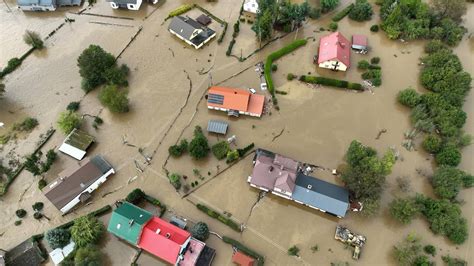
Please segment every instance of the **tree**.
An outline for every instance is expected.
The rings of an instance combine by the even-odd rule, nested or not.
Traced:
[[[265,10],[260,9],[260,11],[257,15],[255,22],[252,26],[252,30],[255,32],[259,39],[259,41],[266,40],[271,38],[273,33],[273,24],[274,18],[272,10],[269,9]]]
[[[422,249],[422,247],[420,243],[420,239],[414,235],[409,235],[402,241],[404,242],[397,244],[399,245],[394,246],[393,254],[396,261],[397,261],[399,265],[414,265],[415,260],[416,260],[420,253]]]
[[[357,68],[360,69],[365,70],[369,68],[370,64],[367,60],[360,60],[358,63]]]
[[[82,216],[84,217],[77,218],[74,222],[73,226],[71,228],[71,236],[75,243],[79,247],[84,247],[90,244],[94,244],[98,242],[101,238],[104,232],[105,232],[105,228],[102,222],[95,217],[91,216]]]
[[[430,3],[432,3],[432,7],[435,13],[442,18],[449,18],[455,21],[460,22],[462,18],[463,15],[466,14],[467,9],[466,2],[465,0],[434,0]]]
[[[50,230],[45,233],[45,238],[49,245],[51,249],[62,248],[68,244],[69,244],[71,235],[70,234],[68,230],[59,228],[55,228],[55,229]]]
[[[412,108],[414,107],[420,102],[421,98],[417,91],[410,87],[406,89],[399,92],[397,98],[400,103],[408,107]]]
[[[457,166],[461,161],[461,154],[458,148],[452,144],[448,144],[443,146],[440,151],[437,153],[435,158],[438,165]]]
[[[74,257],[74,262],[75,266],[98,266],[103,265],[102,260],[102,256],[103,256],[98,247],[97,247],[93,245],[89,245],[87,246],[78,248]]]
[[[414,200],[414,199],[409,198],[403,199],[399,198],[392,201],[389,206],[390,212],[393,218],[394,218],[398,221],[403,224],[409,224],[419,211],[419,208]]]
[[[180,183],[181,175],[177,174],[178,173],[174,173],[170,175],[169,176],[169,180],[170,182],[175,188],[177,191],[181,186],[181,181]]]
[[[74,112],[78,110],[80,106],[80,102],[78,102],[72,101],[74,102],[70,102],[66,108],[69,111]]]
[[[436,195],[441,198],[451,200],[455,199],[462,187],[470,187],[472,183],[473,176],[468,174],[465,172],[450,166],[441,166],[435,172],[432,180],[432,184]]]
[[[425,252],[426,253],[433,256],[433,257],[436,256],[436,247],[432,245],[425,245],[423,249]]]
[[[202,241],[206,241],[209,236],[209,229],[207,224],[203,222],[199,222],[193,226],[190,231],[193,237],[197,239]]]
[[[370,20],[373,14],[372,6],[366,1],[368,0],[356,0],[354,7],[351,10],[348,15],[350,19],[358,21],[365,21]]]
[[[229,145],[227,141],[221,141],[212,146],[211,150],[215,157],[219,160],[223,159],[226,157],[229,150]]]
[[[23,35],[23,39],[26,44],[31,46],[36,49],[42,49],[44,46],[44,44],[39,34],[33,31],[26,30],[25,34]]]
[[[299,257],[299,253],[300,249],[295,245],[293,245],[293,246],[289,248],[287,254],[291,256],[294,256]]]
[[[127,76],[128,76],[130,70],[129,69],[127,65],[123,64],[122,64],[120,68],[116,67],[112,67],[104,71],[104,77],[107,83],[109,84],[113,84],[119,86],[128,86]]]
[[[335,9],[339,4],[339,0],[320,0],[321,8],[322,13],[326,13],[330,11]]]
[[[194,132],[194,137],[192,141],[190,142],[189,147],[189,152],[192,157],[197,160],[204,158],[207,156],[210,150],[207,139],[204,135],[200,126],[196,126]]]
[[[99,99],[102,104],[107,107],[110,111],[120,113],[129,112],[129,100],[127,97],[128,92],[124,89],[120,89],[115,85],[108,85],[101,89],[99,95]]]
[[[233,162],[239,158],[239,152],[236,150],[229,150],[226,157],[226,163],[228,163],[228,164]]]
[[[438,135],[434,134],[430,134],[426,136],[422,143],[422,147],[428,152],[432,154],[434,154],[438,153],[442,146],[442,140]]]
[[[82,122],[82,120],[79,115],[70,111],[65,111],[60,113],[59,120],[58,118],[57,124],[59,128],[64,134],[68,134],[75,128],[79,128]]]
[[[145,195],[145,194],[141,189],[137,188],[138,189],[134,189],[133,191],[129,193],[125,199],[126,201],[136,205],[140,203],[143,199]]]
[[[108,69],[112,68],[115,64],[115,59],[113,55],[105,51],[104,49],[97,45],[91,45],[82,52],[77,61],[78,61],[79,72],[82,78],[83,78],[82,87],[87,93],[99,85],[106,83],[105,73]]]

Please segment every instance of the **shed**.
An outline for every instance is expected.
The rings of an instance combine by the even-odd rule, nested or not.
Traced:
[[[139,242],[143,227],[150,221],[152,217],[151,213],[132,204],[127,202],[123,202],[112,214],[111,218],[110,218],[107,230],[108,231],[118,237],[136,246]]]
[[[205,26],[209,25],[212,21],[211,18],[210,18],[206,15],[203,14],[199,16],[196,20],[196,21]]]
[[[363,51],[367,51],[368,49],[368,40],[366,36],[364,35],[353,35],[352,38],[352,49],[354,50]]]
[[[226,135],[228,127],[228,123],[224,122],[225,121],[214,120],[210,120],[208,123],[207,131],[210,132],[220,134]]]
[[[45,260],[42,256],[42,252],[37,242],[30,238],[23,242],[7,252],[5,257],[6,265],[17,266],[21,266],[25,265],[32,266],[37,266],[41,264]]]
[[[60,151],[78,160],[82,160],[86,154],[86,151],[91,144],[95,141],[94,137],[83,131],[76,129],[74,129],[66,138],[61,146],[60,145],[59,151]]]
[[[55,265],[59,265],[64,259],[66,257],[73,251],[75,247],[75,244],[72,240],[70,243],[62,248],[57,248],[49,253],[49,255],[51,258],[51,259]]]
[[[232,258],[232,263],[233,261],[236,265],[245,266],[253,266],[255,261],[254,258],[251,257],[246,255],[239,251],[238,251],[236,252],[235,252]]]

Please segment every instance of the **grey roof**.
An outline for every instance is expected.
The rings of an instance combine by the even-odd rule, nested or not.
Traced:
[[[344,217],[349,206],[349,192],[344,188],[319,179],[299,173],[296,179],[296,185],[292,195],[293,199],[304,203],[340,217]]]
[[[17,0],[17,5],[20,6],[30,6],[34,4],[40,6],[55,6],[56,4],[56,0]]]
[[[83,131],[78,129],[74,129],[67,137],[64,142],[74,147],[84,151],[94,142],[94,137]]]
[[[113,2],[120,5],[121,4],[137,4],[137,0],[107,0],[107,2]]]
[[[210,17],[204,14],[201,14],[200,16],[196,18],[196,21],[205,26],[209,25],[212,21]]]
[[[11,266],[26,266],[24,265],[32,266],[36,266],[41,264],[45,260],[41,255],[41,251],[37,243],[30,238],[21,243],[6,253],[6,265]]]
[[[217,133],[226,135],[228,127],[228,123],[223,121],[215,120],[209,120],[207,130],[209,132]]]
[[[202,25],[190,18],[189,17],[175,16],[172,20],[169,26],[169,28],[178,34],[182,37],[188,40],[191,40],[191,37],[193,33],[196,29],[201,29]]]
[[[57,0],[57,4],[60,6],[77,6],[81,4],[82,0]]]

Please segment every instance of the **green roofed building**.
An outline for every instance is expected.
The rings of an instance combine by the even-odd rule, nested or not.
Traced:
[[[138,244],[141,234],[142,229],[147,222],[153,217],[151,213],[136,206],[132,204],[127,202],[123,202],[112,214],[108,226],[108,231],[113,234],[120,238],[125,240],[135,246]]]

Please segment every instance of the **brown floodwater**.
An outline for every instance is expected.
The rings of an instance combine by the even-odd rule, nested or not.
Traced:
[[[355,93],[328,88],[312,88],[296,81],[286,82],[286,73],[332,76],[360,83],[360,73],[354,66],[346,73],[336,73],[316,68],[311,61],[317,50],[318,38],[327,33],[318,31],[329,24],[330,16],[306,23],[303,29],[271,44],[260,53],[241,63],[225,54],[240,7],[239,1],[221,0],[217,3],[198,2],[230,24],[224,43],[218,45],[216,39],[199,51],[190,48],[169,34],[163,21],[169,12],[181,4],[195,1],[167,1],[158,7],[144,4],[139,12],[112,10],[106,1],[100,1],[86,13],[132,18],[126,19],[71,14],[82,8],[61,9],[51,13],[25,13],[16,9],[13,0],[7,0],[11,13],[5,4],[0,4],[0,65],[4,66],[11,57],[18,57],[29,48],[21,41],[25,29],[35,30],[44,36],[61,24],[66,16],[77,21],[66,25],[45,42],[47,49],[29,55],[20,68],[3,79],[8,89],[0,103],[0,121],[10,125],[28,116],[36,117],[41,124],[26,137],[3,147],[0,156],[15,148],[20,156],[30,153],[41,134],[54,125],[60,112],[72,101],[81,101],[80,113],[100,114],[105,123],[95,131],[87,117],[83,127],[98,139],[90,154],[103,154],[119,172],[94,193],[92,203],[62,217],[37,188],[37,179],[25,171],[15,181],[0,202],[0,248],[8,249],[30,236],[44,231],[123,197],[136,186],[166,203],[171,212],[208,223],[213,231],[239,239],[267,257],[268,265],[327,265],[332,262],[352,261],[351,252],[333,238],[336,224],[343,224],[369,238],[360,261],[354,263],[362,265],[395,264],[390,255],[392,247],[410,232],[416,232],[424,241],[440,248],[439,254],[452,254],[473,263],[472,227],[474,215],[472,190],[463,190],[459,196],[465,202],[461,208],[470,226],[470,240],[457,248],[441,236],[434,236],[423,219],[417,219],[408,226],[397,225],[387,214],[387,205],[394,197],[402,195],[395,187],[395,177],[408,176],[411,181],[411,193],[433,194],[427,179],[417,174],[416,168],[431,174],[433,158],[422,151],[407,151],[401,146],[404,132],[410,130],[409,110],[396,103],[397,91],[412,86],[423,92],[418,81],[418,60],[423,54],[423,41],[404,43],[388,40],[382,32],[372,34],[368,28],[379,20],[375,15],[371,22],[359,23],[344,19],[339,22],[340,31],[349,39],[352,33],[367,34],[372,49],[368,55],[351,54],[353,66],[362,58],[380,57],[383,74],[383,85],[371,92]],[[197,180],[201,183],[208,182],[187,198],[193,202],[203,202],[218,210],[229,212],[236,220],[246,223],[247,229],[239,235],[215,220],[211,220],[173,190],[166,179],[162,166],[167,158],[167,147],[177,141],[180,136],[190,139],[195,125],[205,127],[208,119],[229,120],[229,135],[236,135],[238,148],[251,143],[308,162],[334,169],[342,163],[344,154],[350,142],[355,139],[374,147],[381,153],[392,147],[399,151],[402,159],[397,162],[388,178],[380,214],[372,219],[364,219],[351,213],[343,221],[267,195],[250,211],[259,193],[247,185],[246,179],[251,170],[251,157],[246,158],[224,173],[209,181],[225,164],[212,158],[197,164],[186,155],[179,159],[170,159],[166,166],[169,171],[188,175],[187,184]],[[242,74],[225,81],[222,86],[259,88],[259,80],[252,67],[269,53],[296,38],[316,37],[305,46],[277,61],[278,69],[273,76],[279,90],[287,91],[288,95],[278,95],[281,110],[257,119],[247,117],[228,119],[224,113],[208,111],[201,97],[210,83],[209,76],[198,73],[211,68],[212,82],[217,83],[248,67]],[[129,92],[131,111],[120,116],[101,108],[96,91],[85,95],[81,90],[76,58],[90,44],[98,44],[115,55],[121,52],[141,25],[143,30],[117,61],[128,65],[131,69]],[[107,265],[117,265],[133,256],[133,250],[108,235],[103,244]],[[247,55],[258,47],[249,24],[242,24],[233,53]],[[461,59],[466,70],[474,75],[474,41],[465,38],[454,50]],[[230,259],[232,250],[212,235],[209,244],[218,250],[214,265],[232,265]],[[76,161],[60,153],[59,160],[45,176],[48,181]],[[474,135],[474,93],[466,98],[465,111],[469,114],[464,131]],[[474,146],[463,149],[463,158],[460,168],[474,173]],[[38,200],[45,203],[44,213],[52,220],[33,220],[31,205]],[[469,4],[464,23],[470,33],[474,32],[474,5]],[[14,227],[15,211],[23,207],[29,213],[20,227]],[[286,250],[293,244],[301,248],[301,259],[286,256]],[[64,136],[57,131],[44,150],[59,146]],[[154,155],[151,166],[146,167],[137,147],[142,147],[146,155]],[[315,175],[331,182],[340,182],[326,171],[315,171]],[[156,263],[152,256],[145,255],[139,261],[143,266]],[[199,169],[205,180],[196,179],[193,174],[193,168]],[[135,160],[146,170],[142,174],[135,169]],[[388,129],[378,140],[374,139],[380,129]],[[214,21],[210,26],[219,32],[223,29]],[[309,247],[318,244],[320,251],[313,253]],[[208,136],[211,144],[220,140],[214,136]],[[123,138],[136,147],[122,145]],[[186,102],[190,85],[187,74],[192,82],[190,96]],[[194,10],[188,14],[193,17],[200,13]]]

